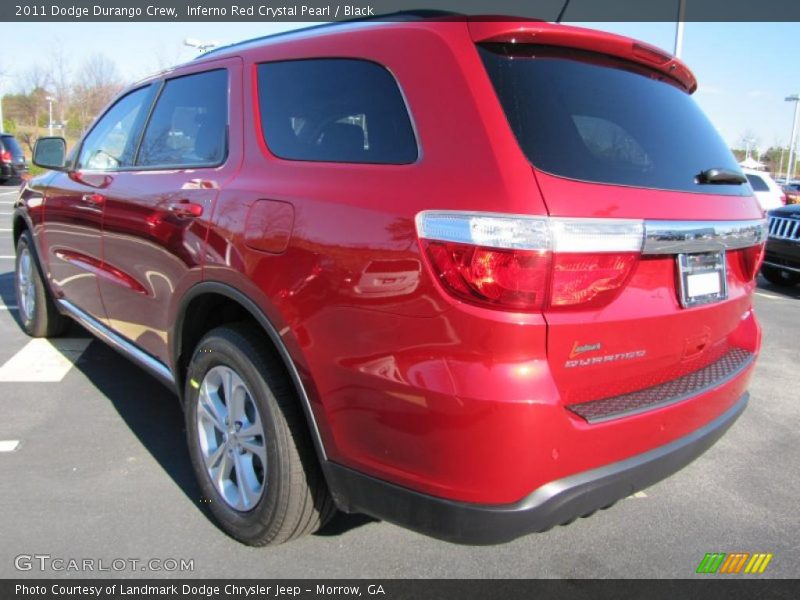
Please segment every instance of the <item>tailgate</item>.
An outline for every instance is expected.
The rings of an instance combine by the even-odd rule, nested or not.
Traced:
[[[549,214],[568,235],[570,251],[559,257],[556,238],[550,302],[543,310],[548,326],[548,359],[564,404],[573,405],[611,398],[598,413],[574,411],[591,422],[676,399],[723,382],[750,363],[759,337],[751,314],[751,294],[765,235],[763,215],[732,154],[689,94],[691,74],[679,81],[641,59],[637,61],[595,52],[582,36],[578,49],[562,39],[559,46],[490,40],[477,47],[522,152],[532,165]],[[635,232],[640,223],[644,236],[640,247],[626,239],[604,240],[604,230]],[[614,219],[618,225],[604,227]]]

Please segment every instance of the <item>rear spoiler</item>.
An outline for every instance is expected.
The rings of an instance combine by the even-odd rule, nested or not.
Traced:
[[[468,17],[467,23],[471,39],[477,43],[503,43],[534,44],[566,47],[609,55],[640,64],[664,74],[677,82],[691,95],[697,88],[697,81],[690,69],[681,61],[668,53],[652,45],[614,34],[589,29],[542,22],[480,17]]]

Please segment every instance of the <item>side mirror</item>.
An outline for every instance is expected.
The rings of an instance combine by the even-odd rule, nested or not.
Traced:
[[[36,140],[32,161],[35,165],[52,170],[65,170],[66,144],[64,137],[41,137]]]

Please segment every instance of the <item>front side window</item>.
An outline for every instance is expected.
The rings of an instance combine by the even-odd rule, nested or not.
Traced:
[[[258,66],[259,106],[264,137],[269,150],[278,157],[291,160],[383,164],[406,164],[415,162],[418,154],[416,140],[404,100],[396,82],[388,70],[373,62],[351,59],[315,59],[266,63]]]
[[[143,137],[136,164],[143,167],[164,166],[172,167],[213,166],[221,164],[224,160],[227,150],[228,78],[226,69],[218,69],[168,80],[159,96]]]
[[[136,143],[141,124],[151,100],[152,86],[148,86],[133,91],[122,98],[104,114],[86,137],[81,147],[78,168],[106,171],[131,166]]]

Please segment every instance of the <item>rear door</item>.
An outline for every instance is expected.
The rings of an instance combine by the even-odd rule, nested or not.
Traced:
[[[486,44],[479,51],[520,146],[531,163],[550,216],[561,218],[557,227],[568,251],[560,253],[557,239],[550,304],[544,313],[548,324],[548,359],[565,403],[572,404],[618,395],[660,384],[713,363],[741,345],[752,352],[757,341],[750,312],[750,294],[763,236],[762,214],[732,154],[691,97],[675,80],[637,64],[590,52],[520,44]],[[710,168],[730,172],[730,179],[705,184]],[[628,241],[619,232],[631,232]]]
[[[145,128],[132,169],[118,175],[106,194],[103,240],[105,269],[111,276],[100,281],[100,289],[111,327],[163,362],[168,363],[167,337],[170,326],[170,307],[175,297],[200,279],[208,225],[220,187],[236,173],[241,159],[241,60],[235,58],[197,64],[173,74],[163,82]]]
[[[67,172],[54,173],[45,192],[43,225],[44,237],[47,248],[46,258],[54,292],[97,320],[104,322],[106,317],[98,289],[97,279],[104,276],[101,236],[103,216],[108,191],[117,176],[132,163],[134,149],[153,95],[153,86],[148,85],[132,91],[121,98],[99,119],[84,139],[72,169]]]

